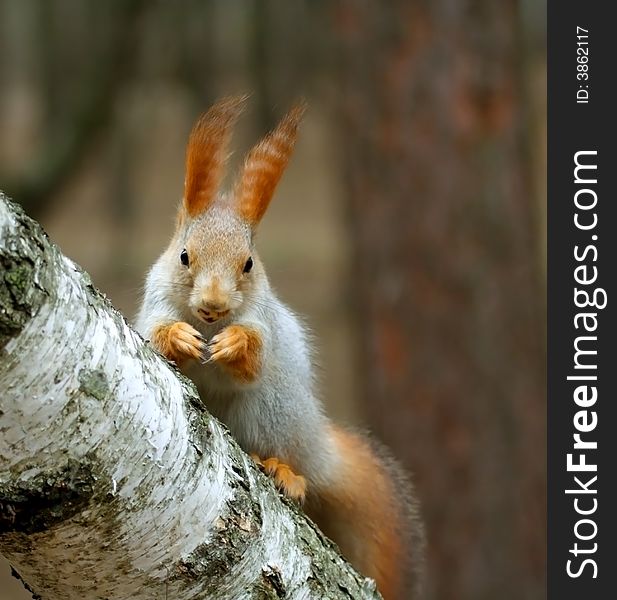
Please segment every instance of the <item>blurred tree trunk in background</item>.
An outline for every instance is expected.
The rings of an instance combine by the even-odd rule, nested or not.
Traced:
[[[384,4],[346,1],[334,14],[335,33],[343,42],[343,139],[355,256],[350,278],[356,308],[364,409],[372,427],[413,470],[422,497],[429,538],[429,599],[543,599],[545,592],[545,383],[544,300],[537,219],[538,209],[530,174],[528,94],[521,70],[522,42],[520,6],[517,2],[398,1]]]

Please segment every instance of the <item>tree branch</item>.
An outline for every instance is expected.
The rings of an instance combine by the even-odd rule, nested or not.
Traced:
[[[38,598],[59,600],[97,597],[149,599],[220,598],[379,598],[372,581],[359,576],[315,526],[288,502],[283,500],[219,423],[205,411],[192,385],[143,342],[91,283],[87,275],[50,243],[41,228],[0,192],[0,464],[0,550]]]

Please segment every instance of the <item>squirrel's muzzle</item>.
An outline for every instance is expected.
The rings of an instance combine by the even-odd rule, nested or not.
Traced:
[[[230,311],[229,310],[217,311],[207,310],[200,307],[197,312],[202,320],[206,321],[208,323],[213,323],[218,320],[228,315]]]
[[[208,323],[212,323],[226,316],[230,311],[231,307],[231,296],[223,287],[217,277],[207,282],[207,284],[202,286],[198,301],[194,307],[195,311],[200,318]]]

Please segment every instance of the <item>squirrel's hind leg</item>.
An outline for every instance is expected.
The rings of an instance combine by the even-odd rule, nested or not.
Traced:
[[[277,487],[289,498],[303,504],[306,494],[306,480],[303,476],[295,474],[289,465],[282,463],[278,459],[273,457],[263,460],[257,454],[250,454],[257,465],[267,474],[272,477]]]

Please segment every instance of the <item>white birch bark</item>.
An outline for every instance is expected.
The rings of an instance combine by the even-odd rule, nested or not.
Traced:
[[[233,441],[226,430],[204,410],[191,384],[145,344],[126,322],[92,286],[86,274],[48,242],[40,227],[0,193],[0,553],[6,557],[30,589],[44,600],[105,599],[284,598],[379,598],[372,581],[361,577],[340,557],[331,543],[289,503],[280,499],[274,488]]]

